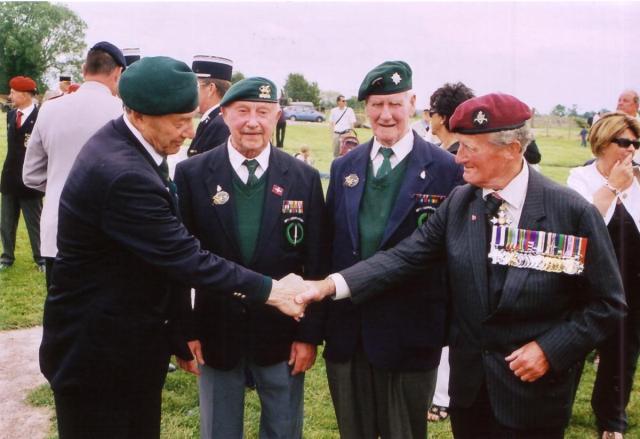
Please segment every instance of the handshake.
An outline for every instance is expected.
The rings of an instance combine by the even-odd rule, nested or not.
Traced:
[[[335,294],[335,283],[329,278],[319,281],[305,281],[299,276],[292,273],[279,280],[274,279],[271,291],[268,299],[266,303],[277,308],[283,313],[299,320],[304,316],[304,312],[306,307],[309,303],[323,300],[327,296]]]

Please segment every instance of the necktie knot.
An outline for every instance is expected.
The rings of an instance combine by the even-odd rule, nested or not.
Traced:
[[[170,180],[168,163],[165,157],[163,159],[159,166],[159,171],[165,182],[167,182]]]
[[[383,160],[376,174],[376,178],[381,178],[385,176],[391,172],[391,165],[390,158],[394,153],[393,148],[387,148],[381,147],[379,153],[383,156]]]
[[[496,216],[497,212],[504,201],[495,191],[487,196],[484,202],[485,204],[485,210],[489,218]]]
[[[255,175],[257,168],[259,164],[257,160],[253,159],[249,160],[246,160],[242,163],[247,167],[249,174],[247,181],[247,185],[251,186],[256,183],[257,183],[258,179],[256,175]]]

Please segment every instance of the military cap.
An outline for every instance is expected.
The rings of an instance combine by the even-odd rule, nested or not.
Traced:
[[[59,82],[63,82],[66,81],[70,82],[71,80],[71,76],[67,74],[61,74],[59,77]]]
[[[358,100],[363,100],[372,95],[386,95],[398,93],[412,89],[412,71],[409,65],[403,61],[388,61],[379,65],[370,71],[365,77],[359,88],[358,96]]]
[[[15,91],[24,92],[35,92],[37,88],[35,81],[29,77],[25,76],[16,76],[9,81],[9,87]]]
[[[126,65],[127,67],[131,65],[133,63],[141,59],[140,50],[139,48],[123,48],[122,50],[125,60]]]
[[[493,93],[463,101],[456,109],[449,122],[450,128],[453,132],[464,134],[475,134],[496,132],[521,128],[532,115],[529,107],[524,103],[511,95],[499,93]]]
[[[220,106],[225,106],[237,101],[244,101],[267,102],[274,103],[278,102],[277,95],[277,90],[275,84],[268,79],[261,77],[250,77],[242,80],[231,86],[224,96],[220,103]]]
[[[196,55],[193,60],[192,65],[193,72],[200,78],[210,78],[231,81],[233,62],[230,60],[225,58],[213,56],[200,55]]]
[[[117,64],[123,68],[127,67],[126,61],[122,52],[119,48],[112,44],[106,41],[102,41],[95,44],[90,50],[90,52],[96,50],[100,50],[105,52],[109,54],[114,60]]]
[[[145,57],[131,65],[122,75],[119,84],[120,95],[125,105],[129,108],[140,113],[150,115],[162,115],[176,113],[188,113],[194,111],[198,105],[197,78],[188,66],[184,63],[169,57],[158,56],[156,57]]]

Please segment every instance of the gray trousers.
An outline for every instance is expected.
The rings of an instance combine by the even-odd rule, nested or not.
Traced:
[[[259,366],[249,362],[241,361],[234,369],[226,371],[212,368],[205,365],[200,368],[199,388],[201,439],[242,439],[245,395],[245,366],[249,368],[254,379],[261,406],[259,439],[301,439],[303,423],[304,383],[304,374],[291,375],[291,369],[285,361],[269,366]]]
[[[40,253],[40,219],[42,208],[42,197],[30,198],[22,198],[14,195],[2,194],[1,198],[0,217],[0,233],[3,249],[0,262],[8,265],[12,265],[15,259],[16,234],[21,210],[24,217],[32,251],[34,261],[38,264],[44,263]]]
[[[377,369],[369,363],[363,351],[359,349],[350,362],[342,363],[334,363],[326,360],[326,367],[330,391],[336,414],[341,439],[425,439],[427,432],[426,414],[433,397],[437,374],[437,368],[425,371],[394,372]]]

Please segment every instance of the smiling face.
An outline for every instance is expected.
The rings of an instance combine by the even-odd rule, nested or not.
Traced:
[[[165,156],[177,153],[186,139],[194,137],[193,118],[196,112],[184,113],[177,113],[158,116],[145,115],[134,112],[130,112],[129,117],[132,122],[141,133],[143,137],[147,140],[160,155]]]
[[[387,95],[372,95],[367,98],[366,103],[365,110],[371,124],[372,130],[377,140],[383,145],[388,147],[392,146],[400,140],[409,130],[409,122],[411,117],[415,112],[415,96],[409,91]]]
[[[258,155],[268,146],[280,114],[279,104],[268,102],[236,101],[221,108],[221,113],[226,124],[229,128],[231,135],[231,140],[232,146],[244,156],[248,158],[252,158]]]

